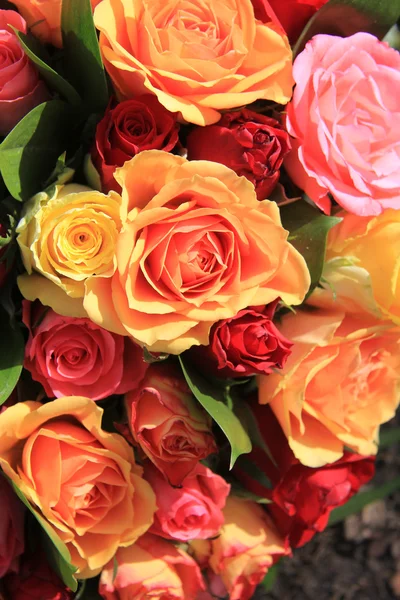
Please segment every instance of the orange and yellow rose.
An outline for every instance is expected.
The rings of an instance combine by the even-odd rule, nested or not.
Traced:
[[[230,318],[249,305],[264,305],[279,297],[288,304],[301,304],[309,286],[310,278],[304,259],[287,240],[288,233],[282,228],[278,206],[273,202],[257,200],[253,184],[223,165],[205,161],[188,161],[181,157],[154,150],[142,152],[117,171],[116,178],[122,189],[122,218],[124,224],[116,245],[116,270],[112,277],[91,277],[86,280],[84,306],[90,318],[105,328],[131,337],[152,351],[179,354],[193,345],[208,344],[211,325],[221,319]]]
[[[219,121],[221,110],[230,109],[264,99],[286,104],[290,99],[293,85],[291,51],[287,38],[279,25],[256,20],[251,0],[132,0],[102,0],[94,12],[95,25],[100,31],[100,48],[104,64],[120,97],[126,99],[150,92],[156,95],[161,103],[171,112],[180,112],[184,120],[201,126]]]
[[[13,0],[13,3],[25,19],[33,34],[37,37],[44,43],[50,43],[58,47],[62,47],[61,26],[61,14],[62,0]],[[102,0],[91,0],[92,10]]]
[[[81,314],[69,313],[76,303],[70,300],[84,297],[84,281],[94,274],[106,277],[112,275],[116,267],[115,248],[121,226],[120,211],[121,197],[113,191],[106,195],[83,186],[72,184],[56,186],[51,197],[42,191],[28,202],[26,214],[17,226],[18,240],[23,262],[27,273],[19,278],[19,284],[22,294],[29,300],[40,299],[43,304],[51,306],[58,312],[67,316],[86,316],[81,307]],[[59,308],[60,290],[53,290],[56,285],[68,295],[66,312]],[[49,281],[43,281],[43,277],[36,277],[35,272],[43,276]]]
[[[264,404],[269,403],[279,421],[282,428],[296,457],[306,466],[319,467],[342,458],[345,445],[364,456],[376,453],[380,425],[393,417],[400,400],[400,328],[367,312],[345,313],[333,301],[330,308],[306,308],[284,317],[280,329],[283,334],[289,335],[294,344],[292,353],[281,373],[259,377],[259,403]],[[317,303],[312,295],[311,302]]]
[[[223,512],[225,521],[218,536],[211,540],[196,540],[191,543],[191,551],[203,569],[208,565],[210,575],[209,580],[213,579],[212,574],[220,577],[229,595],[229,600],[249,600],[252,596],[257,585],[261,582],[268,570],[279,557],[289,553],[288,547],[276,529],[271,519],[260,505],[231,495],[227,500],[225,508]]]
[[[77,578],[94,577],[114,555],[119,547],[130,545],[150,527],[156,507],[154,494],[150,486],[142,477],[142,468],[136,465],[132,449],[120,435],[104,432],[101,427],[102,411],[92,400],[81,397],[64,397],[42,405],[36,402],[23,402],[10,407],[0,415],[0,466],[8,477],[18,486],[30,503],[46,520],[65,544],[70,552],[72,564],[78,568]]]
[[[341,299],[345,298],[353,301],[354,310],[359,310],[366,295],[361,289],[370,289],[369,310],[390,319],[400,326],[400,211],[387,209],[376,217],[366,217],[362,218],[348,213],[339,213],[343,221],[331,229],[328,239],[327,260],[323,279],[327,280],[325,287],[331,287],[339,294]]]

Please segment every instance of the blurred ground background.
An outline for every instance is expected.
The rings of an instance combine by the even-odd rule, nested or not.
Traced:
[[[295,551],[293,558],[282,560],[275,583],[269,593],[260,587],[255,595],[253,600],[400,600],[400,490],[385,499],[377,501],[364,508],[361,514],[348,517],[345,521],[330,527],[321,534],[317,534],[309,544]],[[400,476],[400,444],[398,443],[380,451],[377,458],[376,471],[373,487],[387,483]],[[400,427],[400,413],[388,427]]]

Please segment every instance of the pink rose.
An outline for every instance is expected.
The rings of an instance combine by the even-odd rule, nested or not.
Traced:
[[[324,212],[329,213],[331,204],[329,194],[348,211],[361,216],[377,215],[387,208],[400,209],[400,139],[398,133],[400,129],[400,54],[369,34],[361,32],[347,38],[325,35],[317,35],[306,45],[305,49],[295,60],[293,73],[296,83],[293,98],[287,108],[287,129],[294,138],[293,149],[285,163],[289,175]]]
[[[0,136],[4,136],[32,109],[49,98],[47,88],[39,78],[38,71],[24,52],[11,26],[26,34],[26,22],[17,12],[10,10],[0,10]]]
[[[192,395],[180,371],[169,364],[155,364],[150,366],[140,388],[126,395],[125,400],[128,417],[128,424],[133,438],[147,456],[166,477],[172,485],[180,485],[184,479],[196,466],[198,462],[217,450],[211,427],[211,420]]]
[[[106,600],[143,600],[152,598],[154,600],[194,600],[198,598],[198,593],[205,588],[199,567],[196,563],[186,552],[163,539],[150,534],[145,534],[134,544],[125,548],[119,548],[114,559],[109,562],[103,570],[100,578],[99,593]]]
[[[99,400],[114,394],[122,394],[137,387],[144,376],[148,365],[144,362],[141,348],[128,338],[106,331],[86,318],[72,318],[59,315],[52,310],[44,307],[38,303],[23,302],[23,321],[29,330],[29,337],[25,350],[24,367],[30,371],[33,379],[42,384],[48,397],[58,397],[79,395]]]
[[[1,508],[0,515],[0,579],[8,572],[18,572],[19,566],[19,558],[24,550],[24,523],[25,511],[24,507],[4,477],[0,475],[0,504]]]
[[[156,495],[156,502],[158,509],[155,515],[155,519],[150,531],[163,537],[183,541],[194,539],[205,539],[216,536],[224,521],[222,510],[230,490],[230,485],[226,483],[224,479],[200,463],[195,468],[184,480],[180,488],[172,487],[158,470],[151,464],[145,465],[144,477],[150,484]]]

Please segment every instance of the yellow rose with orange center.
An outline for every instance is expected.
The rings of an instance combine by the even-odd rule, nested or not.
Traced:
[[[35,196],[28,205],[27,215],[21,219],[17,229],[18,235],[17,240],[19,244],[24,265],[28,273],[19,279],[20,288],[24,296],[31,300],[39,295],[39,287],[46,291],[50,287],[39,278],[32,276],[35,271],[58,286],[72,298],[82,298],[84,294],[84,283],[87,278],[94,275],[111,276],[115,268],[115,246],[121,226],[120,211],[121,197],[113,191],[106,195],[79,185],[70,184],[63,186],[57,186],[51,198],[43,192]],[[53,292],[51,287],[47,297],[41,296],[42,301],[53,306],[52,297]]]
[[[156,507],[154,494],[147,482],[142,479],[142,469],[135,464],[133,450],[120,435],[104,432],[101,427],[102,411],[91,399],[80,397],[68,397],[55,400],[44,405],[36,402],[23,402],[10,407],[0,415],[0,465],[5,473],[23,493],[31,504],[48,522],[70,551],[72,565],[78,568],[77,578],[94,577],[114,555],[120,546],[129,546],[151,526]]]
[[[154,150],[142,152],[117,171],[116,178],[122,187],[122,215],[124,224],[116,245],[116,270],[112,277],[92,277],[86,280],[84,306],[90,318],[105,328],[132,338],[152,351],[179,354],[193,345],[208,344],[211,325],[218,320],[231,317],[246,306],[267,304],[279,297],[288,304],[301,304],[311,281],[304,259],[287,240],[289,234],[282,228],[278,207],[274,202],[257,200],[253,184],[223,165],[205,161],[188,161],[181,157]]]
[[[283,318],[280,330],[294,342],[292,353],[280,374],[259,377],[259,403],[264,404],[269,403],[279,421],[282,428],[296,457],[306,466],[317,467],[333,462],[342,457],[345,445],[362,455],[376,454],[379,426],[393,417],[400,400],[400,328],[369,313],[346,313],[337,308],[310,308],[300,310]]]
[[[277,25],[256,20],[251,0],[132,0],[102,0],[94,12],[95,25],[100,31],[100,48],[104,64],[120,97],[126,99],[151,91],[170,112],[180,112],[184,120],[200,125],[215,123],[220,119],[220,111],[248,104],[262,98],[284,104],[290,100],[293,85],[291,49],[282,29]]]
[[[326,282],[325,288],[331,287],[333,291],[339,293],[340,298],[352,299],[355,310],[359,309],[365,294],[361,295],[359,289],[369,287],[371,298],[369,302],[371,310],[381,314],[400,325],[400,211],[394,210],[386,210],[376,217],[361,217],[341,212],[342,222],[331,229],[328,239],[327,258],[324,275]]]

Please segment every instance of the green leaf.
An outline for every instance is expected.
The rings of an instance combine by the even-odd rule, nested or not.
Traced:
[[[237,462],[237,467],[244,472],[257,482],[264,487],[268,489],[272,489],[272,483],[264,472],[246,456],[241,456]]]
[[[36,519],[39,523],[44,533],[44,544],[47,556],[51,565],[67,587],[73,591],[77,591],[78,583],[74,576],[77,569],[71,565],[71,556],[66,546],[56,534],[53,529],[49,524],[30,503],[15,483],[8,478],[16,494]]]
[[[400,443],[400,426],[395,428],[391,428],[384,430],[380,430],[379,443],[379,449],[386,448],[396,443]]]
[[[252,447],[250,439],[245,429],[235,414],[228,408],[224,402],[224,395],[223,390],[213,386],[196,371],[190,364],[186,362],[179,355],[179,359],[183,373],[189,387],[196,398],[219,426],[227,437],[231,447],[231,455],[230,468],[232,469],[238,457],[243,454],[249,453]]]
[[[46,63],[45,55],[43,52],[43,48],[36,38],[29,36],[13,28],[18,38],[23,49],[28,56],[38,69],[42,77],[50,89],[58,93],[68,102],[73,105],[79,106],[81,103],[81,99],[79,95],[70,83],[67,81]]]
[[[78,592],[76,596],[75,595],[75,600],[102,600],[101,596],[100,596],[98,591],[99,583],[99,578],[98,577],[94,578],[88,579],[80,582],[80,587]]]
[[[9,317],[2,309],[0,315],[0,406],[8,399],[15,387],[21,374],[24,356],[24,339],[20,329],[11,325]]]
[[[344,505],[333,510],[330,516],[329,525],[333,525],[347,518],[348,516],[359,513],[364,507],[373,502],[383,499],[396,491],[400,490],[400,477],[399,477],[379,487],[363,492],[359,493],[354,496]]]
[[[280,209],[283,226],[290,232],[289,239],[291,243],[302,255],[305,259],[311,276],[311,284],[308,296],[318,284],[321,278],[325,259],[327,235],[332,227],[340,222],[340,218],[327,216],[321,213],[320,211],[304,201],[300,201]]]
[[[276,563],[276,564],[269,568],[269,569],[266,575],[261,584],[267,591],[271,591],[273,588],[275,584],[278,575],[280,563]]]
[[[303,50],[306,43],[316,34],[328,34],[346,37],[360,31],[369,32],[381,40],[400,16],[400,0],[329,0],[312,18],[304,29],[293,50],[294,56]]]
[[[383,39],[383,41],[386,41],[389,45],[391,47],[399,51],[400,51],[400,32],[399,28],[396,23],[392,28],[391,28]]]
[[[260,496],[248,490],[235,481],[228,481],[231,486],[230,494],[237,497],[252,501],[256,503],[263,504],[271,504],[273,501],[265,497]]]
[[[58,158],[66,148],[73,129],[75,112],[68,104],[59,100],[53,100],[41,104],[28,113],[12,130],[0,145],[0,171],[11,195],[18,200],[25,201],[42,189],[42,187],[57,163]]]
[[[108,91],[104,68],[101,58],[96,30],[94,25],[90,0],[62,0],[62,18],[61,23],[65,66],[66,74],[80,94],[90,112],[104,112],[108,102]]]

